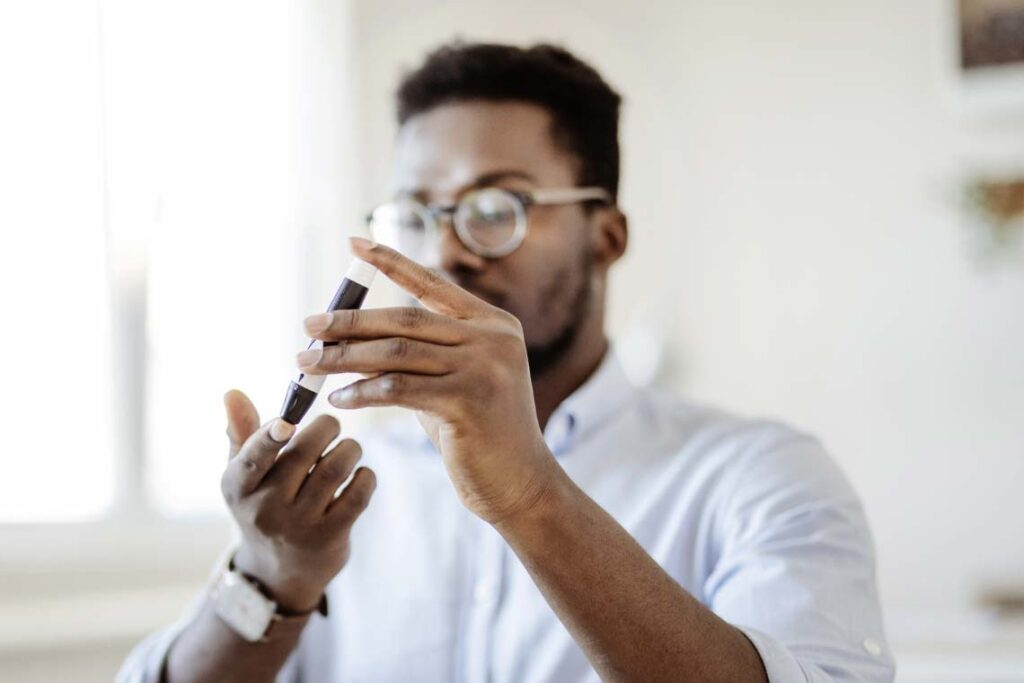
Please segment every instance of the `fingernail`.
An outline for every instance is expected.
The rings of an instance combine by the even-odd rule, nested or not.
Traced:
[[[329,403],[337,407],[341,403],[352,396],[353,390],[349,387],[344,387],[331,393],[328,398]]]
[[[350,237],[350,242],[354,245],[366,250],[371,250],[378,246],[376,242],[360,237]]]
[[[318,363],[322,355],[322,349],[308,349],[298,353],[296,359],[298,366],[312,366]]]
[[[271,424],[269,432],[271,438],[278,443],[282,443],[286,441],[291,437],[295,430],[295,426],[281,419],[277,419]]]
[[[316,334],[324,331],[330,326],[333,319],[333,313],[329,312],[312,315],[307,317],[304,322],[307,331],[311,334]]]

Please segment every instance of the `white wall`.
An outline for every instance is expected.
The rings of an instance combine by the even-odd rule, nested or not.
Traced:
[[[823,3],[801,0],[760,4],[727,2],[416,2],[356,0],[360,196],[367,207],[386,193],[392,121],[390,96],[402,69],[414,66],[427,48],[456,34],[472,39],[561,41],[595,63],[625,95],[623,203],[633,221],[630,253],[613,283],[612,332],[628,329],[634,304],[653,298],[656,306],[639,317],[671,330],[672,384],[693,396],[748,412],[780,416],[823,437],[865,499],[879,546],[883,596],[889,610],[965,607],[985,580],[1024,577],[1024,369],[1024,268],[996,270],[978,268],[962,221],[955,211],[957,183],[967,169],[1010,162],[1024,168],[1024,111],[1004,121],[966,121],[956,105],[949,3],[932,0]]]
[[[966,605],[983,580],[1024,577],[1024,499],[1015,489],[1024,479],[1024,269],[985,270],[976,266],[950,191],[966,169],[1008,165],[1024,169],[1024,111],[1001,122],[964,120],[952,96],[949,3],[936,0],[742,3],[710,2],[560,2],[479,0],[473,3],[370,0],[343,1],[305,0],[294,29],[301,35],[294,107],[304,143],[297,155],[298,228],[308,234],[301,250],[310,279],[301,295],[313,311],[345,259],[340,227],[386,193],[392,120],[390,96],[401,68],[415,65],[427,48],[453,35],[520,42],[538,39],[562,41],[596,64],[626,94],[623,204],[632,218],[631,250],[614,281],[611,328],[618,336],[640,324],[664,326],[671,343],[666,381],[692,396],[751,412],[781,416],[824,437],[862,492],[877,535],[884,597],[890,615],[921,608],[947,610]],[[226,535],[221,519],[182,526],[132,518],[110,526],[5,529],[0,565],[0,680],[109,680],[122,656],[143,632],[172,619],[203,580]],[[1020,680],[1022,636],[982,650],[983,668],[941,657],[900,658],[902,680]],[[359,96],[354,111],[348,106],[351,86]]]

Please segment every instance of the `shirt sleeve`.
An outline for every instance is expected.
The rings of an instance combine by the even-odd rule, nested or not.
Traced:
[[[196,598],[190,605],[182,618],[170,625],[150,635],[133,648],[124,662],[115,679],[115,683],[161,683],[164,663],[171,646],[198,611],[205,597],[205,593]]]
[[[171,647],[177,638],[199,611],[205,596],[205,592],[190,605],[182,619],[150,635],[133,648],[124,662],[115,679],[115,683],[162,683],[164,665]],[[299,668],[298,648],[287,660],[275,679],[276,683],[301,683],[302,679]]]
[[[771,683],[890,683],[894,677],[894,663],[885,638],[876,585],[873,543],[863,509],[849,482],[815,439],[775,430],[770,438],[758,438],[730,467],[731,485],[724,485],[715,520],[718,558],[704,585],[704,601],[717,614],[741,630],[759,652]]]
[[[238,532],[233,529],[233,541],[215,564],[205,587],[184,610],[182,617],[173,623],[151,634],[133,648],[123,663],[115,679],[115,683],[163,683],[163,669],[171,647],[178,637],[196,617],[201,610],[211,588],[222,572],[228,565],[228,561],[237,546]],[[287,660],[276,678],[276,683],[301,683],[299,646]]]

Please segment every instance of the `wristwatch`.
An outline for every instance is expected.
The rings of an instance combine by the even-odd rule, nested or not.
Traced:
[[[318,606],[311,610],[304,612],[287,611],[280,608],[264,585],[254,578],[237,570],[232,557],[226,568],[221,574],[213,587],[211,595],[215,613],[235,632],[249,642],[265,642],[275,623],[283,620],[304,618],[316,611],[327,617],[327,604],[326,593],[322,596]]]

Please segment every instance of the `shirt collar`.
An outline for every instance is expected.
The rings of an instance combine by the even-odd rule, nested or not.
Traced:
[[[552,414],[544,431],[545,440],[556,457],[566,453],[582,437],[605,424],[630,402],[635,389],[626,374],[613,348],[609,347],[596,370],[571,394],[564,400]]]

